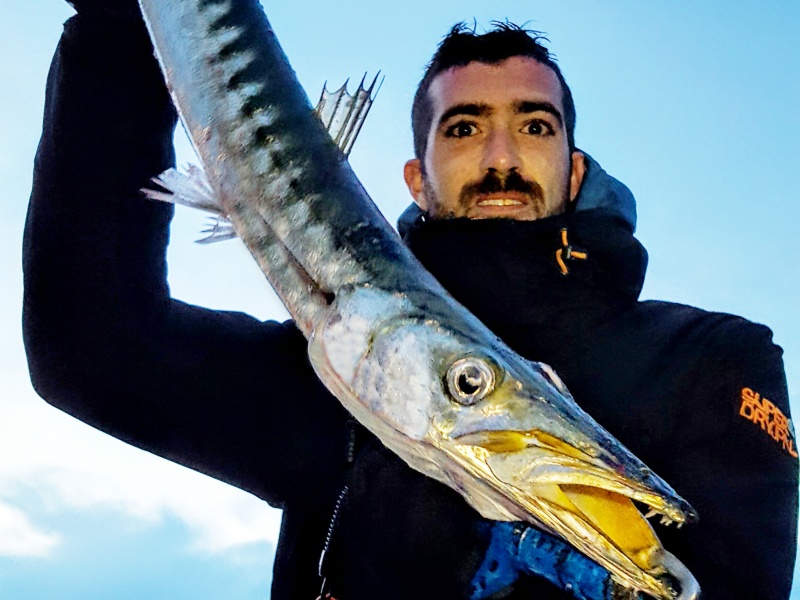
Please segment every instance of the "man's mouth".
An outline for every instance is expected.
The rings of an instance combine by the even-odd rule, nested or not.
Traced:
[[[509,198],[491,198],[478,201],[475,205],[482,207],[498,207],[517,206],[521,206],[525,203],[517,199]]]
[[[542,188],[534,181],[525,179],[515,170],[502,177],[493,171],[488,172],[480,182],[468,184],[462,190],[460,198],[461,205],[467,208],[471,206],[483,212],[473,216],[477,217],[500,216],[516,214],[530,206],[536,206],[543,197]]]

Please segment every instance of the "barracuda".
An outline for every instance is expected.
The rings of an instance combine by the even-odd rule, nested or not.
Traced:
[[[309,342],[309,354],[318,376],[361,423],[412,467],[456,489],[484,518],[526,522],[558,535],[607,569],[617,583],[664,599],[673,596],[662,576],[669,574],[679,580],[683,598],[695,597],[698,587],[687,570],[663,548],[633,500],[679,525],[696,518],[692,508],[577,405],[550,367],[518,357],[439,285],[408,251],[365,192],[305,96],[259,4],[254,0],[139,0],[169,88],[206,174],[194,192],[206,200],[193,203],[223,215],[248,247]],[[170,189],[170,178],[166,175],[160,180]]]

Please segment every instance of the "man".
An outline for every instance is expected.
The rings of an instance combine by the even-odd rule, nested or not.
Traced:
[[[315,378],[305,358],[305,341],[292,324],[262,323],[242,314],[209,311],[170,299],[165,281],[165,252],[171,208],[142,200],[137,189],[173,162],[171,135],[176,119],[133,4],[83,1],[68,23],[53,64],[25,241],[25,333],[32,378],[37,391],[52,404],[123,440],[247,490],[285,511],[273,580],[273,598],[314,598],[321,590],[316,567],[324,547],[324,591],[338,598],[468,598],[489,544],[483,521],[455,492],[415,472],[355,424]],[[408,210],[401,227],[408,246],[453,294],[519,353],[554,366],[583,407],[696,506],[703,521],[679,531],[656,526],[663,543],[695,573],[707,598],[787,598],[794,558],[797,498],[797,459],[780,354],[767,329],[733,317],[665,303],[637,303],[647,258],[632,234],[635,218],[631,193],[573,145],[574,109],[568,87],[544,48],[524,32],[502,28],[484,37],[456,29],[437,52],[414,104],[415,158],[405,166],[406,181],[419,209]],[[536,576],[524,576],[503,592],[510,598],[569,598],[567,592]]]

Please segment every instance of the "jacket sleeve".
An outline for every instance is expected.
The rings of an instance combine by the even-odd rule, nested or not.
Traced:
[[[165,253],[173,207],[144,199],[139,191],[150,178],[174,163],[172,138],[176,118],[142,22],[126,23],[94,20],[78,15],[67,22],[48,77],[43,133],[36,158],[33,188],[24,237],[24,336],[33,386],[48,402],[113,436],[249,491],[276,506],[310,497],[335,477],[345,451],[345,412],[316,378],[307,360],[305,341],[292,323],[261,322],[241,313],[210,311],[171,299],[167,285]]]
[[[780,347],[773,343],[770,329],[726,314],[697,342],[703,356],[690,369],[699,368],[702,379],[696,386],[696,392],[683,399],[674,441],[675,473],[663,474],[698,511],[700,521],[678,531],[673,527],[662,529],[659,534],[666,547],[682,560],[700,582],[703,600],[732,600],[737,599],[786,600],[790,593],[796,549],[798,494],[798,448],[790,416],[788,394]]]

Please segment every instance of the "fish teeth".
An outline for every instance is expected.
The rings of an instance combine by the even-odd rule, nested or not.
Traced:
[[[542,363],[538,363],[539,366],[547,375],[556,388],[563,393],[566,391],[566,386],[561,379],[556,373],[549,365]]]
[[[673,522],[670,518],[664,515],[661,516],[660,523],[661,525],[668,526],[672,524]]]
[[[646,517],[643,518],[648,519],[659,514],[654,508],[651,508],[645,516]]]

